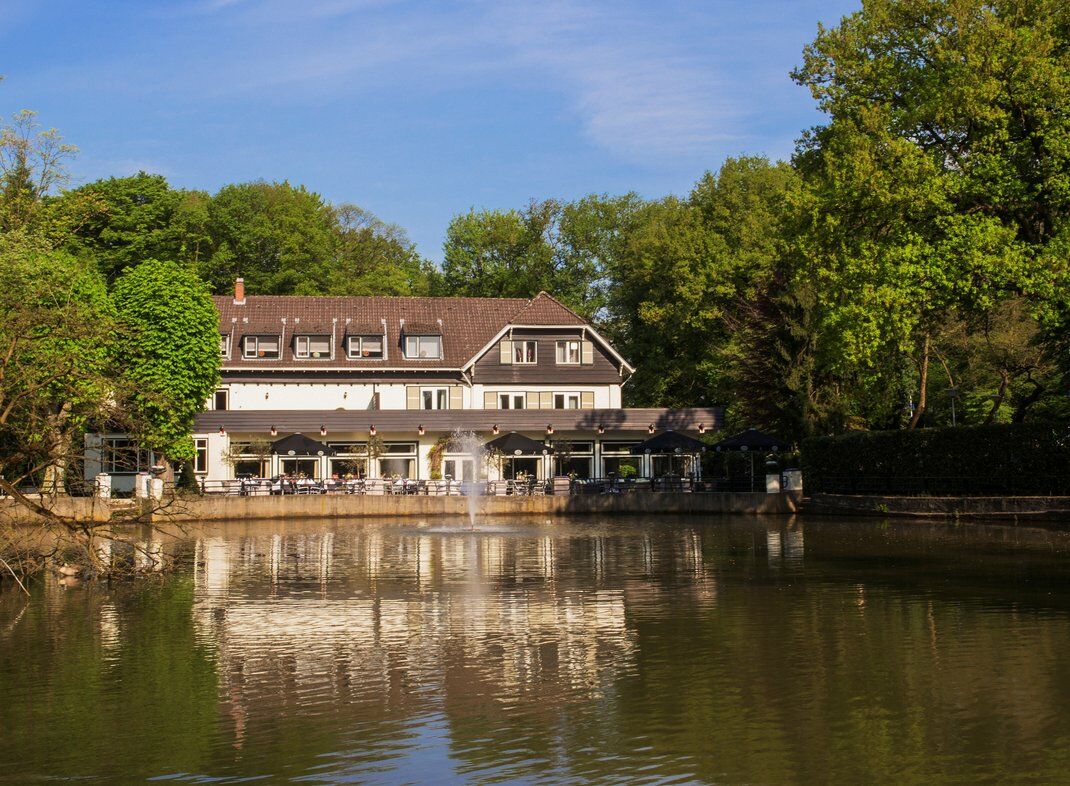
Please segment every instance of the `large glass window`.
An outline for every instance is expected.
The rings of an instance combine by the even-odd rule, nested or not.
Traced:
[[[416,458],[417,444],[413,442],[395,443],[388,442],[383,444],[383,450],[379,460],[380,468],[380,476],[384,478],[417,478]]]
[[[631,455],[631,451],[639,442],[603,442],[601,446],[602,454],[603,472],[605,476],[624,478],[641,476],[642,457],[637,455]]]
[[[351,359],[383,359],[383,338],[380,334],[372,336],[350,336],[348,339],[348,357]]]
[[[524,393],[499,393],[499,409],[525,409],[526,397]]]
[[[558,476],[569,475],[584,478],[592,477],[593,457],[593,443],[588,441],[576,442],[562,440],[555,443],[555,452],[553,473]]]
[[[421,388],[421,408],[425,410],[439,410],[448,408],[448,388]]]
[[[143,471],[147,471],[151,468],[150,451],[139,448],[135,440],[124,438],[105,438],[102,448],[103,452],[102,463],[105,472],[113,474],[132,474]]]
[[[225,410],[229,409],[229,389],[219,389],[214,392],[213,401],[213,410]]]
[[[320,460],[313,458],[282,458],[281,463],[282,473],[293,478],[302,479],[319,479]]]
[[[580,340],[562,340],[556,342],[556,360],[557,364],[580,364],[581,360]]]
[[[513,340],[513,360],[514,364],[533,364],[537,363],[537,341],[533,340]]]
[[[314,359],[330,356],[330,338],[327,336],[296,336],[294,348],[295,357],[305,359]]]
[[[243,356],[248,359],[279,359],[279,337],[276,335],[254,335],[244,337],[243,352]]]
[[[441,358],[441,336],[406,336],[405,347],[405,352],[406,358],[413,359],[419,358],[424,359],[437,359]]]

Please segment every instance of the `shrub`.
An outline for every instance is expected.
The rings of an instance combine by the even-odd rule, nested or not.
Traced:
[[[801,465],[807,492],[914,494],[1070,494],[1070,425],[1062,423],[1028,423],[969,427],[849,433],[841,436],[804,439],[801,448]]]

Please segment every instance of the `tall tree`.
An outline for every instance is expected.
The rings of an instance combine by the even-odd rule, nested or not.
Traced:
[[[100,180],[66,192],[51,205],[52,212],[62,219],[71,230],[71,251],[93,258],[102,272],[112,281],[125,270],[151,258],[196,262],[207,244],[207,194],[172,189],[164,176],[140,172],[133,176]]]
[[[751,302],[770,276],[781,250],[786,202],[797,185],[791,167],[761,158],[728,159],[717,173],[708,173],[698,182],[687,200],[670,198],[648,204],[631,214],[615,237],[609,273],[607,329],[639,370],[628,388],[630,400],[637,404],[681,406],[731,402],[736,396],[732,359],[740,353],[732,320],[742,303]]]
[[[23,483],[39,484],[47,493],[63,491],[65,469],[76,452],[76,443],[87,422],[110,416],[116,392],[108,350],[115,331],[114,312],[103,280],[92,266],[18,233],[0,234],[0,331],[0,486],[10,495]]]
[[[541,290],[549,292],[582,315],[591,319],[599,316],[605,304],[606,259],[611,243],[628,215],[638,209],[639,201],[633,194],[615,198],[594,195],[569,204],[550,200],[530,203],[524,210],[501,211],[497,210],[471,211],[452,220],[447,231],[441,276],[436,286],[442,294],[494,297],[532,297]]]
[[[129,269],[114,282],[113,297],[121,330],[121,339],[114,348],[116,367],[128,389],[129,397],[125,403],[132,415],[141,445],[161,453],[169,462],[188,462],[195,456],[191,438],[194,416],[201,410],[218,380],[220,363],[218,315],[204,283],[185,267],[168,261],[148,260]]]
[[[845,18],[837,28],[821,29],[794,78],[810,88],[829,121],[803,137],[796,160],[808,182],[806,257],[827,300],[826,325],[840,347],[843,373],[880,374],[888,358],[912,358],[916,408],[909,425],[918,425],[928,405],[929,370],[948,325],[958,318],[977,319],[1009,298],[1025,297],[1037,316],[1054,325],[1065,311],[1067,264],[1065,252],[1070,220],[1070,7],[1056,0],[867,0],[862,10]]]

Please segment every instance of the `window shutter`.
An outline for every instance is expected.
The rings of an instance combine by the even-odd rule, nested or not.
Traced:
[[[528,391],[526,394],[525,404],[528,409],[536,409],[540,408],[540,393],[536,391]]]
[[[553,393],[548,391],[543,391],[539,393],[539,409],[553,409]]]
[[[486,410],[497,409],[497,395],[493,392],[488,392],[484,391],[484,409]]]
[[[591,341],[583,340],[581,343],[581,364],[593,364],[594,360],[593,345]]]
[[[587,391],[580,393],[581,399],[580,403],[581,409],[594,409],[594,391]]]
[[[500,364],[512,364],[512,341],[505,340],[500,342]]]
[[[406,408],[410,410],[420,409],[420,390],[418,386],[406,386]]]
[[[448,406],[451,410],[463,408],[463,392],[461,386],[451,386],[449,389],[449,399]]]

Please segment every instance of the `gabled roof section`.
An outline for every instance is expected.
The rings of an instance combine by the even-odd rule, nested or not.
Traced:
[[[587,321],[544,291],[540,291],[537,296],[526,302],[508,321],[513,325],[534,326],[545,325],[552,326],[575,325],[586,325]]]

